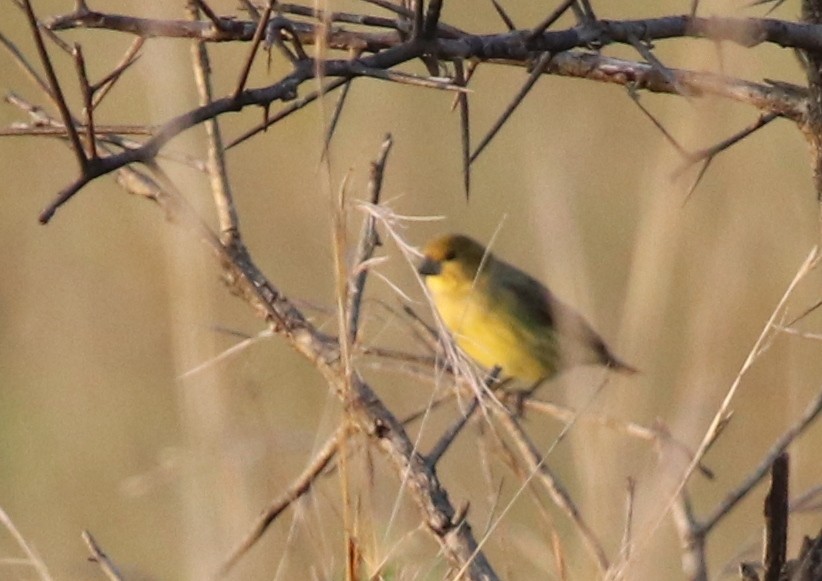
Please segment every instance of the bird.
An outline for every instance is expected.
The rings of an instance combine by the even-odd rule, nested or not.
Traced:
[[[431,239],[423,248],[423,257],[417,269],[423,279],[442,321],[462,351],[485,369],[498,369],[499,376],[514,378],[535,386],[577,365],[600,365],[624,373],[635,373],[636,369],[615,356],[601,337],[583,317],[571,307],[562,302],[544,285],[522,270],[498,258],[477,241],[462,234],[448,234]]]

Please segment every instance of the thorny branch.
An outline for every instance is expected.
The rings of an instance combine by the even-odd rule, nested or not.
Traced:
[[[244,2],[252,22],[219,16],[205,2],[191,1],[192,12],[204,11],[208,20],[157,20],[97,12],[77,1],[75,12],[49,20],[47,34],[75,28],[114,30],[138,36],[117,67],[96,84],[89,83],[80,46],[74,52],[85,110],[81,121],[72,116],[44,44],[42,22],[38,21],[29,1],[15,2],[25,10],[46,78],[40,78],[13,45],[0,35],[0,42],[33,77],[60,112],[60,120],[30,126],[27,134],[49,133],[64,136],[78,160],[81,174],[39,215],[47,223],[59,207],[94,179],[115,172],[122,188],[155,201],[179,223],[199,237],[222,266],[227,284],[318,370],[339,395],[352,389],[352,414],[357,427],[384,450],[406,482],[428,526],[451,563],[471,579],[497,579],[465,519],[465,511],[455,511],[437,477],[433,466],[479,404],[478,398],[436,446],[428,459],[420,455],[398,421],[357,374],[346,375],[340,362],[339,340],[322,333],[258,270],[242,241],[228,180],[222,140],[216,122],[220,116],[257,106],[265,109],[265,121],[232,144],[238,143],[330,91],[360,76],[457,91],[461,110],[466,193],[469,186],[468,167],[542,75],[562,75],[622,85],[632,89],[689,96],[716,95],[761,109],[763,121],[781,117],[796,123],[817,144],[819,65],[809,71],[810,90],[783,83],[758,83],[715,74],[681,70],[662,64],[652,52],[652,41],[686,37],[733,42],[749,48],[765,43],[822,54],[822,20],[804,2],[806,23],[767,19],[700,18],[693,15],[637,20],[598,20],[590,2],[562,2],[541,24],[518,31],[499,3],[492,0],[506,27],[504,33],[475,35],[442,22],[442,1],[415,2],[411,10],[380,0],[369,1],[394,13],[395,18],[349,13],[324,13],[299,5],[277,4],[278,14],[270,21],[275,3],[270,1],[262,14],[249,2]],[[114,83],[136,62],[144,42],[159,37],[197,40],[195,62],[201,105],[156,127],[142,128],[151,135],[142,143],[128,142],[95,122],[93,111]],[[220,225],[219,235],[211,231],[196,215],[155,162],[171,139],[204,122],[209,136],[209,168]],[[531,74],[516,100],[506,108],[499,122],[471,156],[466,86],[477,64],[527,67]],[[683,532],[684,558],[694,564],[693,579],[705,576],[704,540],[710,529],[759,481],[781,451],[821,413],[819,399],[779,442],[750,478],[705,521],[696,521],[683,485],[674,509]],[[609,558],[566,491],[544,463],[544,456],[532,443],[516,417],[495,410],[497,420],[510,433],[527,466],[576,525],[602,573],[610,568]],[[234,91],[227,97],[212,99],[204,43],[249,42],[253,43]],[[248,89],[248,75],[263,36],[278,46],[292,70],[272,85]],[[361,296],[370,257],[378,241],[372,220],[368,221],[357,256],[358,275],[351,298],[349,341],[356,341]],[[284,506],[304,492],[336,451],[336,437],[286,494]],[[616,43],[634,46],[646,62],[636,62],[608,57],[595,50]],[[317,44],[346,53],[345,59],[311,57],[303,48]],[[558,17],[571,8],[579,23],[565,30],[551,30]],[[425,63],[431,76],[414,75],[395,68],[418,59]],[[374,202],[378,201],[388,142],[376,166]],[[324,88],[298,98],[298,90],[313,79],[322,79]],[[631,549],[630,508],[622,551]],[[275,102],[290,103],[270,118],[267,109]],[[705,444],[691,457],[692,469],[699,467]],[[454,77],[440,77],[438,68],[451,63]],[[702,152],[707,160],[728,145],[721,144]],[[661,432],[652,434],[649,439],[671,445]],[[272,517],[261,515],[259,535]],[[135,162],[145,164],[147,174],[131,167]],[[746,130],[734,137],[734,143],[751,132]]]
[[[244,247],[236,245],[230,250],[224,247],[198,218],[171,185],[164,180],[158,183],[147,176],[127,168],[120,172],[120,183],[126,190],[153,200],[205,243],[221,264],[226,282],[258,312],[298,352],[311,362],[340,397],[345,393],[346,379],[341,368],[336,340],[318,331],[264,276],[256,267]],[[351,379],[351,415],[360,431],[369,436],[386,454],[398,474],[405,476],[406,486],[422,512],[428,528],[439,542],[446,557],[456,565],[465,567],[469,579],[497,579],[483,553],[478,550],[469,525],[464,519],[459,519],[437,477],[414,447],[402,425],[361,378],[355,374]]]
[[[295,69],[275,84],[255,89],[244,88],[255,50],[251,50],[234,93],[170,120],[141,146],[88,163],[82,155],[75,126],[67,122],[67,111],[63,111],[64,123],[81,159],[81,177],[64,189],[40,215],[42,223],[50,220],[57,208],[93,180],[134,162],[149,163],[169,140],[194,125],[253,105],[267,109],[273,102],[294,100],[301,85],[318,76],[347,80],[364,76],[405,81],[408,76],[390,70],[403,63],[433,55],[437,61],[479,61],[526,66],[538,55],[544,56],[534,72],[579,76],[667,92],[717,93],[748,102],[766,111],[804,123],[804,99],[783,88],[716,77],[680,73],[667,67],[661,74],[658,66],[604,59],[596,53],[574,54],[571,49],[615,43],[633,44],[680,37],[695,37],[729,41],[750,47],[763,43],[809,50],[820,50],[820,26],[766,19],[693,18],[681,16],[632,21],[595,20],[589,16],[576,27],[563,30],[546,30],[554,18],[532,30],[486,35],[472,35],[441,23],[437,2],[423,20],[422,14],[406,14],[421,33],[409,36],[408,22],[402,18],[394,20],[340,13],[328,14],[333,22],[356,22],[379,28],[394,27],[387,32],[351,31],[337,25],[322,31],[325,47],[368,55],[346,60],[327,59],[315,62],[300,47],[314,44],[320,31],[318,24],[277,15],[275,28],[289,31],[298,50],[292,60]],[[55,31],[78,28],[99,28],[129,33],[144,37],[194,38],[205,42],[250,41],[259,44],[272,6],[268,6],[258,23],[210,16],[208,21],[157,20],[97,12],[82,7],[76,12],[51,19],[49,29]],[[305,7],[286,5],[279,8],[285,13],[308,15]],[[52,74],[50,84],[55,91],[60,91]]]

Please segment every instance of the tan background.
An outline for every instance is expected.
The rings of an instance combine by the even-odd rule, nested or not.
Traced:
[[[674,180],[680,158],[619,87],[545,77],[475,165],[470,203],[461,194],[458,117],[450,111],[451,94],[364,79],[355,83],[332,148],[330,174],[318,165],[319,145],[335,99],[310,107],[228,155],[245,240],[265,272],[289,296],[323,308],[306,311],[333,330],[329,202],[347,173],[352,197],[363,197],[370,162],[387,130],[395,136],[383,197],[399,215],[445,215],[444,222],[408,222],[403,233],[414,245],[441,231],[463,231],[487,242],[498,229],[495,251],[541,278],[588,316],[620,355],[643,371],[636,378],[616,378],[591,408],[636,421],[664,420],[678,437],[695,446],[772,310],[816,239],[817,211],[805,145],[795,126],[781,120],[718,158],[690,200],[684,198],[695,172]],[[154,205],[126,195],[107,177],[86,188],[45,227],[36,224],[37,212],[77,173],[73,157],[61,143],[40,138],[0,139],[2,217],[0,282],[0,503],[59,580],[96,578],[78,534],[87,527],[132,579],[202,579],[212,570],[268,500],[282,491],[333,427],[339,409],[317,374],[279,339],[267,339],[185,381],[178,376],[238,341],[216,328],[254,334],[263,328],[242,302],[227,294],[209,257],[166,221]],[[734,406],[735,420],[707,459],[718,478],[693,480],[697,514],[704,514],[747,474],[820,387],[820,343],[781,335],[744,380]],[[638,520],[658,511],[665,476],[648,446],[603,428],[579,425],[549,459],[613,554],[621,536],[625,477],[637,478]],[[242,566],[237,579],[341,578],[340,514],[334,508],[339,484],[328,478],[296,513],[290,510]],[[99,112],[98,123],[160,123],[195,103],[187,42],[156,40]],[[414,509],[402,499],[396,523],[386,521],[396,499],[397,482],[376,456],[376,483],[360,487],[372,558],[379,560],[398,542],[391,560],[402,579],[439,578],[433,541],[415,528]],[[802,82],[791,52],[768,47],[747,50],[688,39],[658,43],[658,55],[668,66],[717,71],[718,54],[731,75]],[[755,120],[755,110],[721,100],[643,95],[642,100],[689,150],[709,146]],[[526,493],[504,519],[487,549],[500,574],[509,579],[539,578],[553,572],[546,529]],[[440,471],[456,505],[471,499],[474,529],[481,530],[488,515],[488,490],[477,467],[476,432],[469,431]],[[523,71],[484,66],[471,85],[472,128],[477,142],[525,79]],[[761,487],[716,532],[709,553],[714,573],[743,546],[759,537]],[[370,278],[365,339],[379,345],[408,345],[407,330],[375,301],[399,304],[388,283]],[[676,537],[667,520],[631,573],[635,579],[681,578]],[[376,389],[400,415],[426,403],[432,386],[362,367]],[[822,481],[822,431],[817,424],[792,451],[792,492],[798,493]],[[83,44],[93,79],[115,65],[131,38],[94,30],[64,35]],[[501,29],[489,2],[446,1],[445,21],[479,33]],[[543,389],[545,397],[582,406],[600,374],[580,369]],[[248,46],[212,46],[217,95],[229,93]],[[636,18],[684,12],[687,2],[608,3],[599,16]],[[395,246],[388,243],[378,272],[419,300],[421,293]],[[575,579],[590,578],[590,563],[563,516],[552,512]],[[44,101],[4,51],[0,55],[0,85],[42,105]],[[208,183],[200,176],[170,165],[187,196],[210,219]],[[95,2],[92,9],[182,17],[182,9],[162,3]],[[34,58],[22,13],[6,5],[1,30]],[[532,2],[504,2],[518,26],[531,26],[545,15]],[[788,312],[796,314],[820,298],[818,273],[801,285]],[[225,117],[224,134],[234,137],[262,119],[259,109]],[[819,514],[792,520],[790,553],[819,525]],[[550,444],[562,425],[533,415],[528,422],[540,444]],[[702,14],[762,15],[737,3],[703,2]],[[196,128],[171,143],[175,151],[202,154],[202,132]],[[72,103],[79,107],[71,62],[53,51]],[[259,57],[250,85],[273,83],[284,69],[267,70]],[[26,566],[0,563],[0,578],[35,578]],[[71,2],[41,1],[34,6],[41,17],[70,9]],[[497,467],[506,500],[519,488],[514,476]],[[0,530],[0,557],[20,556],[10,536]],[[13,106],[0,106],[1,126],[24,118]],[[231,12],[235,1],[213,1],[217,12]],[[792,18],[799,7],[789,2],[776,15]],[[822,315],[815,314],[802,327],[818,331]],[[627,48],[608,49],[607,54],[638,58]]]

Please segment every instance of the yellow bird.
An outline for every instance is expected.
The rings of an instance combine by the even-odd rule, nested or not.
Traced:
[[[600,364],[621,372],[634,373],[635,369],[618,359],[581,315],[560,301],[542,284],[523,271],[497,258],[476,241],[464,235],[450,234],[433,240],[426,244],[418,271],[423,276],[441,318],[461,349],[483,367],[491,369],[499,365],[503,376],[514,377],[528,383],[538,383],[576,365]]]

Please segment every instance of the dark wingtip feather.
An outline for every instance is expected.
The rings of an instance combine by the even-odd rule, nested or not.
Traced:
[[[639,373],[639,370],[621,360],[612,353],[602,339],[598,338],[596,345],[596,349],[599,353],[601,363],[612,370],[630,375]]]
[[[629,375],[639,373],[639,370],[636,368],[627,364],[613,356],[606,363],[607,367],[615,371]]]

